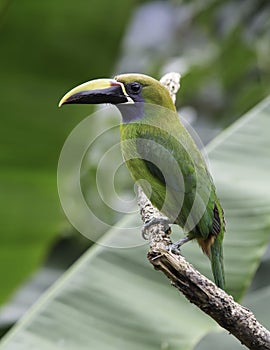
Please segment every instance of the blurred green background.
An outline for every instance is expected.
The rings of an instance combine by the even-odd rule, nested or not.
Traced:
[[[177,106],[181,113],[194,127],[205,143],[268,95],[270,91],[270,5],[269,1],[161,1],[118,0],[115,4],[108,0],[81,0],[77,2],[66,0],[28,1],[2,0],[0,4],[0,28],[1,126],[0,130],[1,148],[0,152],[1,164],[0,180],[1,194],[0,273],[1,277],[0,298],[0,330],[3,335],[48,286],[92,244],[71,227],[62,211],[58,197],[56,180],[58,158],[65,139],[80,120],[94,110],[92,106],[80,106],[58,109],[57,105],[61,96],[72,87],[87,80],[99,77],[110,77],[117,73],[139,72],[151,75],[158,79],[165,73],[172,71],[180,72],[182,76],[182,87],[177,99]],[[99,210],[106,213],[109,222],[113,223],[120,218],[100,204],[98,198],[91,198]],[[85,188],[95,181],[95,172],[90,165]],[[129,178],[123,181],[123,192],[133,191],[132,183]],[[265,264],[260,275],[264,278]],[[99,236],[104,233],[96,227]]]

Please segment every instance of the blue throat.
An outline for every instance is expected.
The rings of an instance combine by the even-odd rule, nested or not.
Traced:
[[[133,104],[120,104],[116,105],[120,112],[122,116],[122,120],[124,124],[127,124],[136,121],[141,120],[144,115],[144,103],[142,102],[137,102]]]

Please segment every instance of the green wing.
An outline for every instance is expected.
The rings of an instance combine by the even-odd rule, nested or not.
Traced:
[[[180,208],[179,213],[174,221],[195,237],[206,239],[213,228],[218,231],[219,222],[214,214],[215,200],[216,202],[215,188],[205,163],[199,151],[190,136],[185,130],[181,130],[181,141],[173,136],[162,130],[151,126],[143,130],[136,142],[137,151],[144,163],[147,170],[152,177],[152,181],[159,182],[175,201],[174,205]],[[162,204],[153,202],[154,205],[160,208]]]

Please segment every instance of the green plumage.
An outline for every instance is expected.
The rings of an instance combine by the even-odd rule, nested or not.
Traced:
[[[151,187],[151,192],[148,196],[152,204],[160,210],[174,223],[183,228],[191,239],[196,238],[205,253],[209,256],[215,281],[218,286],[224,289],[225,285],[224,278],[222,244],[225,228],[222,208],[216,194],[215,187],[211,176],[208,171],[204,160],[193,140],[181,122],[169,95],[167,91],[159,82],[139,76],[124,75],[116,79],[126,84],[127,80],[140,82],[143,86],[142,91],[143,102],[150,104],[144,106],[144,112],[140,119],[121,124],[121,139],[123,156],[134,180],[138,181],[142,179],[147,180],[140,183],[146,195],[149,191],[148,182]],[[129,112],[120,108],[122,114]]]
[[[142,188],[152,203],[156,207],[169,218],[171,222],[177,224],[184,229],[190,239],[196,239],[204,252],[209,256],[215,281],[220,288],[225,288],[222,245],[225,228],[223,210],[217,197],[215,187],[204,160],[193,140],[181,122],[168,91],[161,83],[150,77],[139,74],[124,74],[111,79],[98,79],[83,84],[73,89],[62,98],[59,105],[70,103],[116,103],[122,115],[121,136],[121,145],[123,156],[132,176],[135,181],[139,181]]]

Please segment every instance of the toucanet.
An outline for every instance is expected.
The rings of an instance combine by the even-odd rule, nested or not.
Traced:
[[[110,103],[116,105],[122,114],[122,121],[120,129],[122,154],[134,181],[138,181],[153,205],[169,218],[170,223],[178,224],[186,233],[186,237],[173,245],[175,249],[188,240],[196,239],[203,251],[210,259],[215,282],[220,288],[225,288],[222,245],[225,229],[225,221],[222,207],[216,193],[216,189],[203,157],[192,138],[182,123],[167,89],[158,81],[148,76],[140,74],[121,74],[112,79],[100,79],[89,81],[74,88],[61,99],[59,106],[66,104],[91,104]]]

